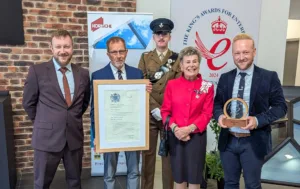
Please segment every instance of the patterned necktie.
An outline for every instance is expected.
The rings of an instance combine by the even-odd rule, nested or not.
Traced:
[[[243,73],[241,72],[239,73],[241,77],[240,80],[238,91],[237,97],[243,99],[244,90],[245,86],[245,79],[246,73]],[[243,115],[243,105],[240,101],[237,105],[237,109],[236,112],[237,110],[236,118],[241,118]]]
[[[159,56],[159,57],[162,62],[164,58],[164,54],[162,52]]]
[[[120,70],[117,71],[118,75],[118,79],[120,80],[123,80],[122,73],[122,71]]]
[[[67,78],[65,73],[67,73],[65,72],[69,70],[65,67],[61,67],[59,70],[63,75],[63,86],[65,95],[65,99],[67,103],[68,107],[70,107],[71,103],[71,95],[69,86]]]

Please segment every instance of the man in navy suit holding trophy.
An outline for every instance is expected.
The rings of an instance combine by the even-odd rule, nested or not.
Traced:
[[[142,71],[136,68],[127,65],[125,62],[128,50],[126,47],[124,39],[117,37],[112,37],[106,42],[107,50],[107,54],[110,60],[110,62],[103,68],[99,70],[92,73],[91,83],[93,86],[93,80],[115,80],[144,79]],[[127,169],[127,189],[139,189],[140,187],[139,167],[140,157],[140,151],[131,151],[129,152],[125,152]],[[104,189],[115,189],[115,176],[117,165],[119,152],[112,152],[110,153],[104,153]],[[90,111],[92,134],[94,135],[95,131],[94,118],[94,97],[92,91],[91,113]],[[147,91],[151,93],[152,87],[150,81],[146,88]],[[96,137],[92,136],[94,138]]]
[[[276,72],[262,69],[252,63],[256,54],[256,50],[253,39],[248,34],[239,34],[233,39],[232,46],[232,53],[235,64],[237,68],[221,75],[217,88],[214,104],[214,117],[222,128],[220,134],[218,147],[220,151],[221,160],[224,171],[225,189],[239,189],[239,182],[242,169],[245,182],[246,189],[261,189],[261,171],[264,161],[264,156],[268,154],[272,149],[271,142],[271,128],[270,123],[286,115],[287,109],[280,81]],[[227,117],[223,113],[224,104],[230,99],[236,97],[241,98],[247,103],[249,110],[246,126],[238,127],[238,125],[228,128],[224,121]]]

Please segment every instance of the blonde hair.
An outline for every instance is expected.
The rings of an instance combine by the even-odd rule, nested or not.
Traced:
[[[232,44],[234,44],[236,41],[241,40],[251,40],[253,44],[253,48],[255,48],[255,44],[253,39],[250,35],[243,33],[241,33],[237,35],[233,38]]]
[[[199,64],[201,61],[201,55],[199,51],[195,48],[191,46],[187,47],[186,47],[180,51],[179,56],[180,63],[183,59],[185,57],[183,56],[188,56],[197,55],[198,57]]]

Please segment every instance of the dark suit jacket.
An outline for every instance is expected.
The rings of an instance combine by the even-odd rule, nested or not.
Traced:
[[[72,101],[72,105],[68,107],[58,83],[57,76],[53,61],[31,66],[25,83],[23,97],[23,106],[29,117],[34,123],[32,139],[32,144],[33,148],[44,151],[53,152],[59,152],[64,148],[67,142],[70,150],[74,150],[83,147],[83,129],[82,116],[89,104],[90,94],[90,88],[89,75],[88,71],[72,63],[72,69],[74,78],[75,88],[74,95]]]
[[[95,133],[94,116],[94,104],[93,85],[93,80],[115,80],[112,69],[111,70],[110,64],[107,64],[105,67],[99,70],[92,73],[91,84],[92,95],[91,102],[91,109],[90,113],[91,121],[91,136],[92,140],[91,140],[92,142],[95,137]],[[129,66],[126,64],[125,63],[125,68],[127,80],[134,79],[144,79],[142,71],[136,68]]]
[[[253,74],[251,90],[250,94],[249,111],[249,116],[255,116],[259,122],[257,129],[251,131],[251,140],[252,146],[254,151],[258,157],[262,157],[266,155],[271,149],[271,129],[270,124],[274,121],[284,116],[287,112],[287,108],[283,94],[283,91],[281,86],[280,81],[276,72],[270,71],[254,66],[254,70]],[[233,97],[232,96],[233,86],[237,71],[236,69],[228,72],[221,75],[217,88],[216,95],[214,101],[214,117],[217,121],[221,114],[223,114],[223,107],[227,100]],[[218,147],[220,151],[225,151],[229,135],[229,129],[223,129],[222,127],[219,139],[219,143]]]

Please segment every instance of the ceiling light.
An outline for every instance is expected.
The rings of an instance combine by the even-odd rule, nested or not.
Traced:
[[[294,157],[291,155],[287,154],[284,156],[288,159],[292,159]]]

